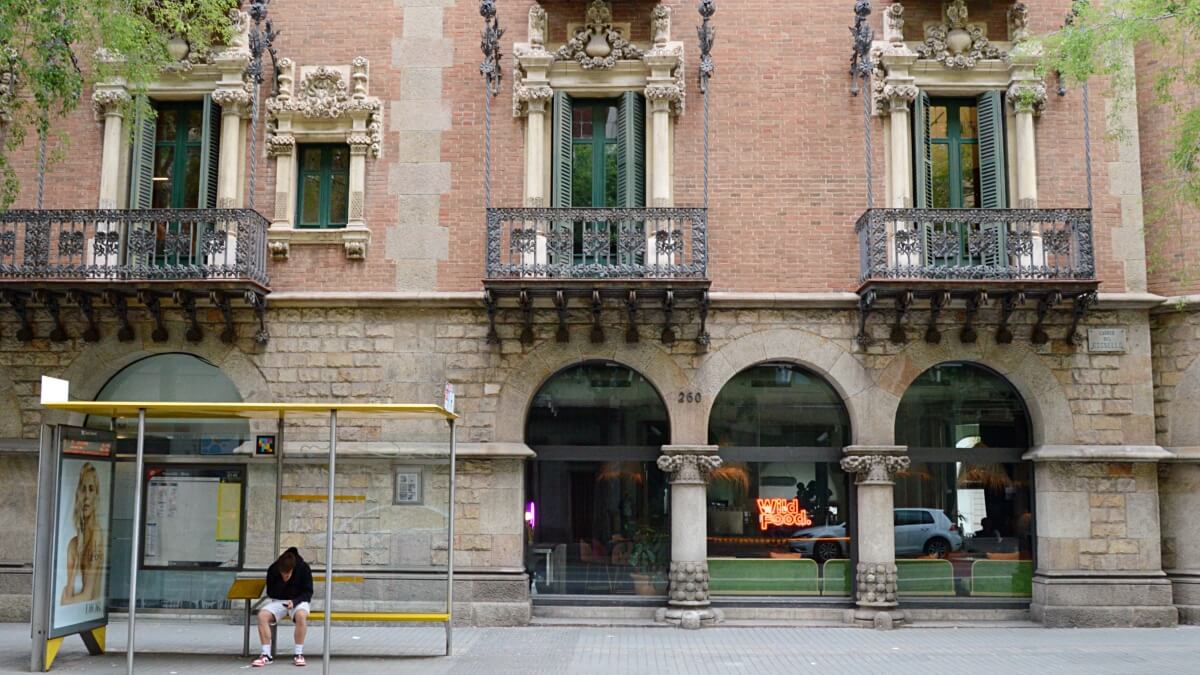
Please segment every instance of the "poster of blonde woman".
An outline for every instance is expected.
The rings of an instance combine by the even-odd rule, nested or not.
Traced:
[[[106,443],[89,443],[65,439],[61,464],[54,590],[53,630],[103,620],[107,613],[107,575],[109,564],[109,521],[111,500],[112,464],[107,459],[111,446]]]

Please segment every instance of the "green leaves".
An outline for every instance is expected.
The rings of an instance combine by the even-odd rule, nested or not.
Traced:
[[[0,101],[7,111],[7,123],[0,122],[0,209],[9,206],[16,197],[17,182],[7,157],[22,144],[30,132],[50,134],[56,120],[75,110],[95,82],[118,78],[127,82],[132,94],[143,93],[164,67],[174,61],[167,49],[168,40],[176,36],[187,41],[191,53],[202,58],[216,44],[228,44],[233,34],[228,12],[237,6],[237,0],[3,0],[0,4],[0,47],[14,58],[6,62],[0,59],[0,73],[7,66],[17,87],[7,101]]]

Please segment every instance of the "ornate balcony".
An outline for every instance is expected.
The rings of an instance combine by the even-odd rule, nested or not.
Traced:
[[[990,295],[1002,297],[998,342],[1011,342],[1012,336],[1007,324],[1012,312],[1028,299],[1037,299],[1037,322],[1034,329],[1034,343],[1043,343],[1048,339],[1041,325],[1047,310],[1065,300],[1073,300],[1076,310],[1067,338],[1074,341],[1077,324],[1093,301],[1099,283],[1096,279],[1090,209],[869,209],[856,223],[861,268],[860,287],[860,341],[867,341],[866,317],[881,297],[895,297],[897,314],[891,338],[898,343],[904,340],[903,319],[915,299],[929,299],[932,315],[925,339],[934,343],[940,339],[934,324],[939,313],[956,298],[964,300],[967,313],[962,338],[969,343],[976,338],[971,323]]]
[[[154,320],[153,340],[166,341],[167,333],[163,323],[163,300],[170,300],[183,311],[190,325],[186,336],[193,341],[203,338],[196,312],[197,300],[211,302],[223,315],[226,326],[221,338],[228,342],[235,338],[232,311],[233,301],[243,301],[256,310],[260,323],[258,341],[268,338],[263,323],[268,288],[266,235],[269,221],[250,209],[150,209],[146,210],[13,210],[0,212],[0,288],[22,324],[17,337],[26,342],[34,338],[29,302],[41,304],[49,313],[55,326],[49,337],[57,342],[67,338],[59,303],[64,298],[80,307],[87,325],[81,336],[88,341],[99,340],[95,301],[110,304],[120,323],[119,340],[133,340],[133,330],[127,316],[130,301],[142,302]]]
[[[631,320],[635,320],[637,303],[652,299],[666,313],[663,342],[674,341],[674,330],[669,326],[678,303],[695,301],[701,308],[701,325],[697,339],[705,340],[704,319],[707,307],[707,210],[700,208],[494,208],[487,211],[487,250],[485,287],[490,310],[493,314],[503,296],[513,296],[529,318],[535,297],[549,297],[560,311],[560,340],[565,333],[566,306],[572,296],[585,298],[594,311],[594,337],[603,333],[598,315],[604,298],[619,298],[626,303]],[[522,340],[532,340],[528,322]],[[494,329],[489,339],[496,340]]]

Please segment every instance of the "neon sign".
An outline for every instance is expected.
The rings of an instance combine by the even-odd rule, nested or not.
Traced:
[[[766,530],[771,526],[786,526],[807,527],[812,525],[812,521],[805,509],[801,509],[799,499],[769,498],[756,498],[759,515],[760,530]]]

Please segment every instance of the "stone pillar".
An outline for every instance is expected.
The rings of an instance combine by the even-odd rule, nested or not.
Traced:
[[[554,57],[538,44],[518,53],[523,76],[514,86],[514,116],[526,116],[525,153],[525,205],[531,207],[546,207],[550,204],[546,193],[547,177],[546,162],[547,116],[550,112],[554,92],[549,83],[549,69],[554,61]],[[541,10],[537,4],[530,11]]]
[[[658,44],[642,57],[649,70],[644,95],[649,103],[650,133],[647,143],[649,164],[647,172],[647,204],[654,207],[668,207],[673,205],[671,124],[671,117],[682,110],[683,92],[673,74],[679,63],[680,55],[664,43]]]
[[[98,89],[93,95],[93,104],[96,117],[103,120],[104,129],[103,134],[101,175],[100,179],[98,209],[115,209],[118,203],[120,187],[120,170],[123,151],[123,106],[128,100],[128,95],[123,86],[114,88]]]
[[[909,106],[919,92],[910,70],[918,57],[901,42],[891,44],[880,54],[880,63],[885,72],[884,81],[872,90],[876,112],[891,117],[887,124],[887,154],[890,161],[887,190],[889,197],[886,206],[896,208],[908,208],[913,206],[912,143],[912,125]],[[888,24],[895,23],[889,19]]]
[[[239,163],[244,160],[244,152],[240,145],[240,129],[243,106],[235,104],[222,104],[221,132],[220,136],[217,199],[217,208],[236,208],[239,204],[239,178],[240,174]],[[246,94],[247,103],[250,95]]]
[[[1016,182],[1015,189],[1010,195],[1009,206],[1019,208],[1036,208],[1038,200],[1038,189],[1034,117],[1044,109],[1046,102],[1046,92],[1044,84],[1023,64],[1013,66],[1017,72],[1006,96],[1014,114],[1016,156],[1014,160],[1016,167]]]
[[[1052,627],[1173,626],[1178,622],[1178,612],[1172,603],[1172,585],[1163,569],[1157,462],[1170,459],[1172,454],[1157,446],[1039,446],[1023,457],[1035,462],[1036,568],[1032,583],[1031,618]]]
[[[1160,464],[1158,472],[1161,516],[1163,567],[1172,583],[1173,602],[1178,610],[1180,623],[1200,625],[1200,521],[1195,517],[1200,508],[1200,448],[1176,448],[1176,461]]]
[[[656,617],[659,622],[670,622],[685,628],[695,628],[720,621],[720,612],[711,608],[708,588],[706,503],[706,487],[709,474],[721,465],[717,446],[703,445],[664,446],[657,462],[659,468],[670,475],[671,549],[668,607],[659,610]]]
[[[902,620],[896,597],[897,581],[893,517],[895,472],[908,467],[910,462],[904,446],[847,446],[841,461],[843,471],[856,474],[857,498],[856,509],[858,560],[855,579],[857,606],[854,616],[856,624],[888,630]]]

